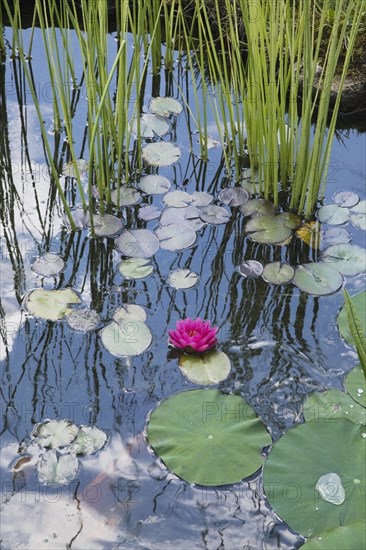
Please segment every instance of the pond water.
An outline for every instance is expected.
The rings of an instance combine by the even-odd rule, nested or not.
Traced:
[[[62,222],[63,210],[54,187],[50,185],[39,123],[19,61],[8,57],[1,67],[1,224],[1,311],[2,315],[1,426],[2,447],[1,472],[4,509],[3,548],[71,548],[218,549],[299,548],[305,539],[290,530],[272,510],[265,498],[260,472],[240,483],[216,488],[194,486],[173,475],[155,455],[145,438],[147,417],[162,399],[199,385],[188,382],[179,369],[177,356],[168,346],[168,332],[179,319],[202,317],[218,327],[218,348],[227,354],[232,365],[228,378],[214,387],[244,396],[265,423],[275,441],[292,425],[302,421],[302,404],[307,394],[332,387],[342,388],[343,376],[356,364],[356,354],[340,337],[336,323],[337,312],[343,303],[342,292],[323,297],[307,295],[291,284],[276,286],[261,279],[243,278],[235,269],[243,260],[287,261],[294,266],[317,256],[295,236],[288,246],[261,245],[250,240],[244,229],[245,219],[238,207],[226,207],[231,216],[226,224],[202,226],[192,247],[178,252],[159,249],[152,261],[154,272],[142,280],[127,280],[117,270],[122,254],[115,249],[115,237],[92,237],[87,229],[71,232]],[[86,334],[73,330],[65,320],[54,322],[39,319],[26,312],[22,303],[25,294],[35,288],[61,289],[70,287],[79,293],[83,303],[100,313],[102,328],[121,304],[136,304],[145,308],[153,340],[149,349],[138,357],[116,358],[102,345],[99,329]],[[106,447],[83,460],[77,478],[69,485],[57,489],[39,484],[34,466],[15,473],[11,470],[21,443],[27,440],[35,424],[45,419],[68,419],[78,425],[96,426],[109,434]],[[170,120],[170,131],[163,139],[178,145],[183,153],[178,163],[154,171],[170,179],[172,190],[211,192],[217,205],[220,189],[238,183],[226,173],[221,146],[210,149],[207,163],[199,158],[198,134],[194,125],[195,104]],[[325,203],[339,190],[354,191],[365,200],[365,135],[349,129],[335,140]],[[59,167],[66,161],[65,135],[53,133],[51,90],[39,31],[35,31],[32,67],[41,99],[41,108]],[[183,56],[171,72],[163,70],[158,76],[147,75],[143,105],[146,111],[153,96],[172,96],[183,104],[181,90],[193,95]],[[141,205],[152,204],[163,209],[162,195],[143,195],[138,205],[120,208],[118,214],[128,229],[155,229],[157,220],[146,222],[137,217]],[[74,146],[80,157],[88,157],[84,140],[88,96],[82,88],[76,100]],[[65,271],[54,277],[40,277],[30,268],[36,257],[47,252],[57,253],[66,263]],[[171,271],[187,267],[199,275],[198,283],[189,290],[174,290],[167,281]],[[74,178],[64,178],[66,195],[71,207],[80,204]],[[346,278],[345,285],[351,294],[365,287],[365,274]],[[350,231],[353,243],[365,247],[365,232],[348,223],[343,226]],[[213,117],[209,123],[209,135],[218,140]],[[115,49],[115,38],[110,36],[110,47]],[[6,36],[11,42],[11,30],[6,29]],[[151,173],[153,169],[145,167],[143,173]]]

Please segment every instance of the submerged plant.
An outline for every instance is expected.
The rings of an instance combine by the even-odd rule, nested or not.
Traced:
[[[204,321],[199,318],[195,320],[189,318],[177,321],[176,330],[169,330],[169,342],[175,347],[188,353],[202,353],[214,347],[217,343],[216,335],[219,329],[215,327],[211,327],[210,321]]]

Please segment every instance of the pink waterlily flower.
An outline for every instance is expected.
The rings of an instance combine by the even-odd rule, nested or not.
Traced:
[[[187,318],[176,322],[176,330],[169,330],[169,342],[175,347],[189,353],[202,353],[214,347],[217,343],[216,334],[219,328],[211,327],[210,321],[203,321],[202,319],[198,318],[194,320]]]

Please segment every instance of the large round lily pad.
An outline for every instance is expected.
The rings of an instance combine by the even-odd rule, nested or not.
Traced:
[[[184,354],[180,357],[179,366],[182,373],[193,383],[204,385],[211,385],[216,384],[225,379],[229,374],[231,366],[229,358],[225,353],[217,351],[211,351],[201,354]]]
[[[160,244],[161,248],[172,251],[181,250],[189,247],[195,242],[196,238],[196,234],[194,230],[188,225],[180,223],[171,224],[158,227],[155,232],[156,236],[160,240]]]
[[[351,276],[366,272],[366,249],[357,245],[347,244],[339,244],[337,245],[333,245],[324,250],[322,257],[323,262],[331,263],[341,274]]]
[[[357,521],[344,526],[340,526],[334,529],[325,532],[321,532],[318,536],[309,539],[301,548],[301,550],[360,550],[365,548],[366,532],[366,523],[363,521]]]
[[[350,297],[351,301],[361,325],[361,328],[364,334],[366,334],[366,290],[364,290],[355,295]],[[347,307],[343,306],[338,316],[337,321],[340,332],[343,338],[351,345],[355,345],[355,343],[349,328],[346,308]]]
[[[159,250],[159,240],[150,230],[138,229],[136,230],[125,230],[116,240],[116,246],[121,253],[126,256],[136,258],[150,258]]]
[[[293,529],[308,537],[365,518],[365,472],[364,461],[366,440],[362,435],[365,430],[363,426],[351,422],[341,417],[336,422],[325,422],[311,421],[289,430],[273,447],[264,466],[263,481],[266,495],[275,512]],[[345,500],[340,506],[324,500],[315,487],[321,477],[329,473],[334,473],[340,476],[345,492]],[[334,489],[329,485],[329,492]]]
[[[160,221],[160,225],[168,225],[176,223],[181,223],[190,227],[195,231],[197,231],[202,228],[205,224],[201,219],[199,213],[199,209],[193,206],[188,206],[184,208],[180,208],[170,207],[164,210],[161,216]]]
[[[151,174],[146,176],[142,177],[138,184],[139,188],[146,193],[154,195],[157,194],[164,194],[168,192],[171,185],[169,179],[159,175]]]
[[[346,418],[355,423],[366,424],[366,409],[356,402],[348,393],[335,389],[330,389],[324,392],[316,392],[310,395],[306,400],[304,404],[304,416],[307,421],[311,421],[332,423],[337,422],[339,418]]]
[[[263,424],[252,409],[240,396],[224,394],[217,390],[202,390],[198,389],[180,393],[163,401],[152,413],[147,428],[148,441],[170,470],[188,482],[209,486],[216,486],[234,483],[254,473],[262,464],[264,460],[262,448],[271,444],[271,438]]]
[[[114,321],[107,324],[101,331],[101,337],[103,344],[111,354],[118,357],[131,356],[137,356],[143,353],[150,345],[152,340],[152,336],[148,327],[142,322],[136,320],[128,321],[121,319],[118,323]]]
[[[257,214],[248,221],[245,226],[245,231],[249,233],[250,238],[255,242],[263,244],[282,244],[292,237],[292,229],[286,225],[286,219],[280,215],[266,214]]]
[[[339,271],[328,264],[321,262],[316,263],[311,263],[300,265],[296,268],[293,283],[297,286],[304,292],[318,296],[331,294],[339,290],[343,283],[343,278]]]
[[[180,158],[181,154],[181,150],[176,146],[169,142],[157,142],[153,143],[150,143],[142,149],[142,157],[144,161],[151,165],[156,166],[168,166],[177,162]]]
[[[81,302],[80,298],[72,289],[52,290],[35,289],[28,294],[25,300],[25,306],[28,312],[36,316],[47,320],[56,321],[71,313],[73,311],[67,306],[70,304],[77,304]]]
[[[167,206],[177,208],[184,208],[188,206],[192,201],[192,196],[184,191],[177,190],[167,193],[163,198],[163,203]]]

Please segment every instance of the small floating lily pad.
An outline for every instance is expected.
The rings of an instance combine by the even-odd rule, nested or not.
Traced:
[[[151,174],[146,176],[142,177],[138,184],[139,188],[143,191],[148,194],[154,195],[163,194],[167,193],[169,190],[171,185],[169,179],[159,175]]]
[[[264,461],[262,448],[271,444],[271,439],[264,425],[258,418],[253,410],[239,395],[225,395],[217,390],[205,390],[197,389],[182,392],[163,401],[151,414],[147,429],[149,443],[170,470],[188,482],[206,486],[218,486],[237,482],[257,471]]]
[[[32,270],[38,274],[45,277],[49,277],[54,276],[61,272],[65,268],[65,264],[61,257],[55,254],[51,253],[47,253],[42,256],[36,258],[32,265]]]
[[[143,220],[146,221],[150,221],[159,218],[161,214],[161,212],[159,208],[154,205],[148,205],[141,207],[138,212],[138,217]]]
[[[260,198],[261,199],[252,199],[247,202],[240,207],[240,211],[245,215],[243,216],[248,216],[260,214],[262,215],[266,214],[267,215],[275,213],[275,208],[273,204],[264,199]]]
[[[148,276],[152,273],[154,269],[149,260],[142,258],[130,258],[123,261],[118,265],[119,272],[127,279],[139,279],[144,278]]]
[[[82,208],[78,208],[71,211],[71,215],[74,221],[75,225],[77,229],[83,229],[89,227],[90,223],[90,215],[88,211]],[[70,222],[68,217],[65,213],[62,217],[62,222],[66,227],[71,228]]]
[[[245,231],[249,233],[250,238],[255,242],[263,244],[276,244],[281,245],[287,242],[292,236],[292,230],[286,226],[285,221],[280,215],[266,214],[259,215],[257,214],[250,219],[245,225]]]
[[[52,290],[35,289],[28,294],[25,300],[25,306],[28,312],[40,318],[52,321],[56,321],[71,313],[71,308],[68,308],[69,304],[77,304],[81,302],[80,298],[72,289]]]
[[[216,384],[225,379],[226,379],[229,374],[231,367],[230,361],[228,357],[225,353],[217,351],[212,351],[201,354],[194,354],[190,355],[186,354],[181,355],[179,362],[179,366],[182,373],[186,376],[188,380],[194,383],[204,385],[211,385]]]
[[[300,265],[296,268],[293,283],[304,292],[318,296],[331,294],[340,289],[343,283],[343,278],[339,271],[328,264],[321,262],[316,263],[311,263]]]
[[[49,420],[36,425],[31,434],[31,437],[35,439],[38,445],[45,448],[55,449],[67,446],[74,440],[78,432],[78,427],[69,421],[65,420]]]
[[[160,242],[160,248],[172,251],[182,250],[191,246],[195,242],[196,238],[196,234],[194,230],[189,226],[184,224],[179,223],[177,224],[173,224],[161,226],[156,229],[155,233]]]
[[[48,485],[54,485],[59,486],[68,485],[77,475],[79,468],[79,464],[78,460],[74,455],[70,454],[61,455],[57,454],[55,450],[51,450],[42,455],[37,465],[38,477],[41,484]]]
[[[118,357],[131,356],[137,356],[143,353],[150,345],[152,340],[152,336],[148,327],[142,322],[136,320],[126,321],[124,319],[120,319],[118,323],[113,321],[107,324],[101,331],[101,335],[102,343],[111,354]]]
[[[211,205],[200,208],[200,216],[203,221],[210,224],[220,224],[227,223],[231,217],[231,213],[224,208],[219,206],[214,205]]]
[[[95,330],[99,326],[100,322],[100,317],[98,313],[94,310],[87,308],[80,308],[78,309],[74,309],[67,317],[67,321],[70,327],[75,330],[82,332],[87,332]]]
[[[348,209],[342,207],[335,204],[330,204],[320,208],[318,211],[317,216],[320,222],[325,223],[332,225],[340,225],[348,221],[350,214]]]
[[[125,256],[137,258],[151,258],[158,250],[160,245],[157,237],[150,230],[138,229],[136,230],[125,230],[116,240],[116,247]]]
[[[354,423],[365,424],[366,420],[366,409],[356,402],[348,393],[335,389],[331,389],[323,392],[316,392],[310,395],[306,400],[304,404],[304,416],[307,421],[315,421],[320,422],[335,423],[341,418],[346,418]]]
[[[263,474],[263,483],[266,495],[275,512],[293,529],[306,537],[313,536],[328,530],[359,520],[363,520],[365,516],[365,486],[364,457],[366,440],[362,435],[365,428],[359,424],[355,424],[343,418],[338,418],[336,422],[310,421],[291,429],[274,444],[265,464]],[[337,473],[340,477],[345,491],[345,499],[342,504],[336,505],[321,498],[315,486],[321,476],[331,472]]]
[[[346,550],[359,550],[364,547],[366,536],[366,525],[364,521],[356,521],[345,526],[341,525],[334,529],[319,533],[319,535],[313,538],[310,538],[305,544],[301,546],[301,550]]]
[[[352,207],[356,205],[359,201],[359,197],[356,193],[349,191],[342,191],[335,193],[333,197],[333,201],[338,205],[344,207]]]
[[[361,325],[361,329],[365,335],[366,333],[366,289],[352,296],[350,298],[355,311]],[[347,307],[343,306],[338,316],[337,321],[340,332],[343,338],[350,344],[354,346],[355,344],[353,337],[349,329],[349,326],[346,308]]]
[[[107,435],[101,430],[95,427],[81,426],[74,441],[73,442],[70,447],[70,452],[75,455],[79,455],[86,456],[92,454],[97,451],[101,449],[105,444],[107,440]]]
[[[141,195],[135,188],[129,187],[121,187],[118,189],[116,189],[111,192],[111,199],[114,204],[120,206],[130,206],[135,204],[139,202]]]
[[[87,160],[83,159],[78,159],[75,161],[70,161],[64,164],[63,167],[62,171],[62,175],[69,177],[76,177],[78,173],[82,174],[87,172],[89,168],[89,163]]]
[[[196,191],[192,193],[191,198],[191,205],[198,207],[205,206],[207,206],[212,203],[214,198],[212,194],[206,192],[200,191]]]
[[[197,284],[198,278],[198,274],[194,272],[189,269],[179,269],[172,272],[169,276],[167,280],[168,284],[174,288],[179,289],[187,289],[191,288]]]
[[[366,383],[364,373],[362,369],[361,365],[358,365],[350,371],[347,375],[345,381],[345,386],[348,392],[356,402],[366,408]]]
[[[279,262],[274,262],[266,265],[263,270],[262,276],[265,281],[274,284],[284,284],[289,282],[293,279],[295,272],[294,268],[288,264]]]
[[[131,125],[131,130],[136,136],[140,136],[144,138],[152,138],[156,135],[160,137],[164,136],[169,130],[170,126],[166,119],[151,113],[145,113],[140,116],[140,120],[136,117],[132,120]]]
[[[240,187],[228,187],[219,192],[219,197],[220,201],[229,206],[234,207],[239,206],[245,203],[249,200],[250,196],[248,192],[244,189]]]
[[[163,116],[168,116],[172,114],[174,115],[178,115],[182,112],[183,108],[180,102],[173,98],[169,97],[162,97],[158,96],[160,97],[153,98],[150,103],[149,108],[153,113]]]
[[[237,270],[239,274],[245,277],[254,278],[258,278],[263,272],[263,265],[259,262],[255,260],[249,260],[243,262],[237,266]]]
[[[122,220],[115,216],[110,214],[96,214],[93,216],[94,230],[96,235],[101,236],[113,236],[121,230],[123,226]]]
[[[170,207],[164,210],[161,216],[160,221],[160,226],[169,225],[175,223],[181,223],[187,225],[196,231],[202,228],[206,224],[201,219],[199,209],[193,206],[188,206],[184,208],[178,208]]]
[[[125,321],[139,321],[143,323],[146,321],[147,317],[146,312],[144,308],[135,304],[123,304],[122,307],[116,309],[113,315],[113,320],[118,323],[122,320]]]
[[[181,150],[176,146],[169,142],[156,142],[154,143],[150,143],[142,149],[142,157],[144,161],[153,166],[168,166],[173,164],[179,160],[181,156]]]
[[[192,196],[187,193],[183,191],[177,190],[167,193],[163,198],[163,202],[166,206],[178,208],[183,208],[188,206],[192,201]]]
[[[363,230],[366,230],[366,200],[363,200],[353,207],[350,211],[351,218],[350,219],[352,224],[356,227]]]
[[[322,261],[333,265],[338,271],[344,275],[354,276],[360,273],[366,272],[366,249],[363,248],[357,245],[347,244],[340,244],[336,245],[333,245],[324,250],[322,254]]]
[[[351,240],[351,235],[347,230],[343,228],[336,227],[334,228],[330,228],[325,231],[323,235],[322,244],[328,246],[332,244],[348,244]]]

